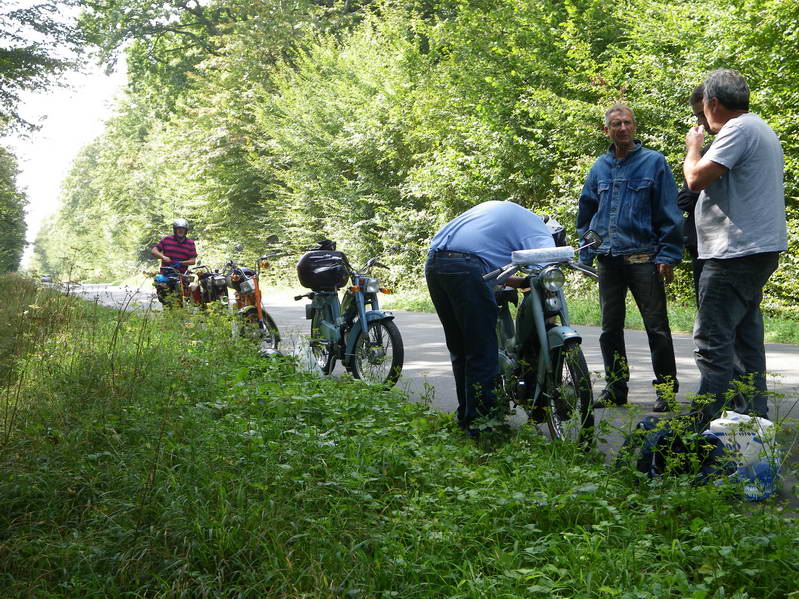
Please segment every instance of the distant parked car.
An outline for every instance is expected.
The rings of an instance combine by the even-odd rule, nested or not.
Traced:
[[[49,274],[45,274],[41,276],[40,279],[42,283],[51,283],[52,281],[52,279],[50,275]]]

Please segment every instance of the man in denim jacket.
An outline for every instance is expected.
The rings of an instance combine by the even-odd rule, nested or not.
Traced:
[[[624,105],[614,105],[605,114],[604,133],[612,142],[608,152],[599,157],[590,171],[580,196],[576,228],[579,235],[592,228],[604,240],[597,249],[582,251],[580,260],[590,264],[597,255],[602,325],[600,343],[605,369],[606,385],[594,408],[626,404],[629,376],[624,338],[625,302],[628,289],[632,292],[646,328],[655,377],[652,385],[658,385],[654,411],[664,412],[669,408],[662,391],[678,389],[674,351],[667,313],[664,283],[669,284],[673,278],[673,265],[680,261],[683,247],[682,216],[676,203],[677,191],[675,180],[662,154],[643,147],[635,137],[636,123],[633,110]]]

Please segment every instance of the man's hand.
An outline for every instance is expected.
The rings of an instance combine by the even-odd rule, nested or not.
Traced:
[[[525,288],[529,286],[529,282],[528,277],[512,276],[506,280],[503,284],[508,287],[511,287],[517,289]]]
[[[160,260],[165,264],[163,265],[167,265],[171,262],[171,258],[163,254],[160,256]]]
[[[673,280],[674,277],[673,266],[669,264],[657,264],[656,266],[658,275],[666,285],[670,284]]]
[[[699,153],[704,143],[705,133],[704,127],[701,125],[697,125],[690,129],[686,136],[686,148],[688,153],[694,150]]]

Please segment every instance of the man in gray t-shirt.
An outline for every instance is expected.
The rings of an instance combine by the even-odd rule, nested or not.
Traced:
[[[716,417],[725,406],[725,396],[733,384],[733,366],[736,356],[745,370],[747,409],[762,417],[767,417],[763,320],[760,305],[763,287],[778,265],[778,253],[787,249],[783,175],[783,154],[778,137],[763,120],[749,112],[749,90],[744,78],[735,71],[721,69],[711,73],[704,82],[704,112],[709,124],[718,134],[708,151],[700,157],[705,134],[702,126],[693,127],[686,136],[685,178],[690,190],[701,191],[695,212],[699,258],[706,261],[699,282],[698,309],[694,330],[696,360],[701,376],[696,408],[701,408],[703,424]]]

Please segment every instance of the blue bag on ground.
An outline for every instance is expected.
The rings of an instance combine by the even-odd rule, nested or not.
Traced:
[[[617,467],[628,464],[649,477],[653,478],[668,474],[673,475],[693,475],[695,484],[704,484],[712,475],[729,474],[729,466],[723,458],[725,453],[724,446],[718,438],[699,435],[690,432],[690,422],[678,419],[666,420],[651,416],[647,416],[636,426],[636,430],[624,441],[616,462]]]

